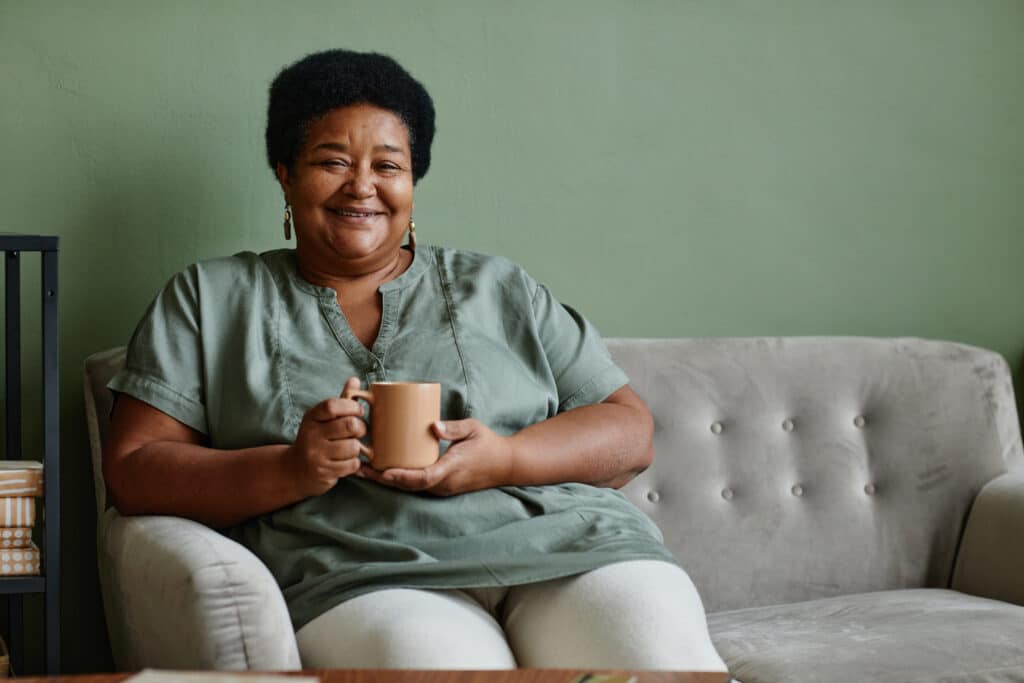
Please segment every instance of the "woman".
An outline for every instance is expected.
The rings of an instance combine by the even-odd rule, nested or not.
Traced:
[[[414,184],[428,171],[434,127],[434,107],[425,89],[389,57],[338,50],[309,55],[280,73],[271,87],[266,137],[269,162],[285,195],[285,237],[295,230],[296,248],[201,262],[174,276],[148,310],[132,338],[125,369],[109,384],[119,394],[103,468],[113,499],[122,514],[174,514],[226,529],[263,559],[281,585],[292,616],[304,667],[412,668],[608,667],[725,670],[708,637],[701,603],[687,575],[675,564],[652,523],[615,490],[652,462],[652,418],[588,323],[506,259],[416,244],[412,217]],[[359,459],[359,440],[366,432],[361,405],[338,394],[384,378],[441,381],[443,420],[433,427],[449,448],[436,464],[425,469],[377,471]]]

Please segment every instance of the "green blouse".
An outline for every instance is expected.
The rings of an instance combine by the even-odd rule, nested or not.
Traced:
[[[501,434],[508,434],[572,408],[598,402],[629,381],[611,359],[595,329],[575,311],[558,303],[545,288],[507,259],[420,244],[406,273],[380,287],[384,309],[376,342],[368,350],[351,331],[331,289],[310,284],[299,276],[293,250],[249,253],[194,264],[171,279],[148,309],[129,343],[126,367],[109,382],[110,389],[134,396],[208,436],[212,448],[229,449],[293,442],[304,412],[323,399],[339,395],[346,378],[355,375],[364,381],[417,380],[442,382],[442,419],[477,418]],[[496,488],[445,498],[405,492],[350,476],[328,492],[257,517],[227,531],[265,562],[283,589],[296,629],[340,602],[372,590],[399,587],[444,588],[514,585],[572,575],[618,561],[637,559],[673,560],[654,523],[615,490],[580,484]]]

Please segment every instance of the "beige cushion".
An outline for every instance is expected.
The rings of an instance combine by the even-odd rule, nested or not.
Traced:
[[[747,683],[830,683],[852,681],[870,681],[874,683],[985,682],[1024,680],[1024,607],[939,589],[919,589],[860,594],[779,606],[738,610],[710,615],[709,625],[715,645],[735,678]]]

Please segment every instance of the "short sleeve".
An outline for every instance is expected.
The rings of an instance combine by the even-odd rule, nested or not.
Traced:
[[[616,390],[629,383],[628,377],[612,360],[596,328],[574,309],[558,302],[544,285],[538,284],[532,299],[532,308],[539,336],[556,384],[560,411],[600,402]]]
[[[174,276],[152,302],[135,330],[128,347],[125,367],[111,379],[107,386],[112,390],[133,396],[204,434],[209,433],[203,396],[202,347],[196,270],[192,267]]]

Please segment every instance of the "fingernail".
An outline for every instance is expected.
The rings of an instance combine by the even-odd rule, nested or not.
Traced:
[[[438,431],[442,433],[446,432],[446,428],[444,423],[440,421],[435,421],[434,425],[437,430]]]

